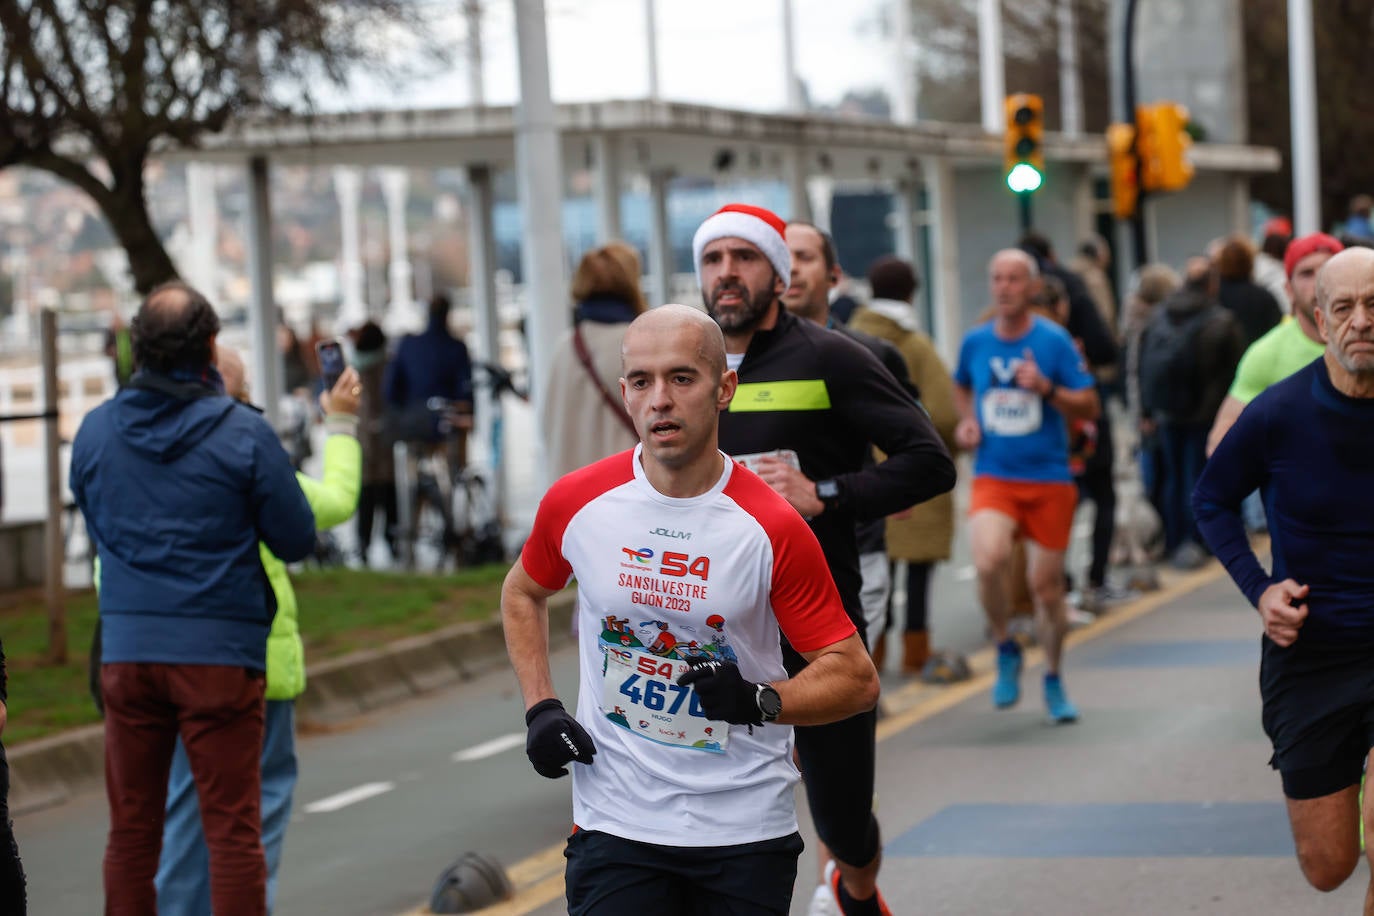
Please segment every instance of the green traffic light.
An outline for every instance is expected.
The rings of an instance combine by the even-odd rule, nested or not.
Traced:
[[[1029,163],[1019,162],[1007,173],[1006,182],[1010,190],[1017,193],[1030,193],[1036,191],[1043,183],[1043,176],[1041,172]]]

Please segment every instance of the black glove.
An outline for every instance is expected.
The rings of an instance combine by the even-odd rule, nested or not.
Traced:
[[[596,752],[593,739],[574,717],[569,715],[558,699],[546,699],[527,710],[525,717],[528,729],[527,738],[527,755],[538,773],[547,778],[558,778],[569,774],[565,764],[575,761],[590,765]]]
[[[678,679],[678,686],[693,686],[700,700],[707,719],[742,725],[761,725],[763,720],[757,701],[758,685],[743,679],[736,663],[711,660],[692,663],[692,667]]]

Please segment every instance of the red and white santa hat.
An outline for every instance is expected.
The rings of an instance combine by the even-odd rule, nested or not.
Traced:
[[[703,222],[694,235],[693,244],[693,260],[699,284],[701,280],[701,260],[704,249],[713,241],[723,238],[740,238],[753,244],[764,254],[785,285],[790,284],[791,255],[785,239],[785,222],[773,212],[763,208],[745,204],[733,203],[724,206]]]

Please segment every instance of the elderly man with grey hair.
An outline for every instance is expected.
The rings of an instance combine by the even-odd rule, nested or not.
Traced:
[[[1325,893],[1338,888],[1353,872],[1361,858],[1359,826],[1374,817],[1374,792],[1360,800],[1362,777],[1374,747],[1374,571],[1367,559],[1374,553],[1374,467],[1368,458],[1374,451],[1374,250],[1347,249],[1328,259],[1317,275],[1315,321],[1326,348],[1318,359],[1255,396],[1225,434],[1205,466],[1192,497],[1202,535],[1259,616],[1263,628],[1260,685],[1263,725],[1274,749],[1270,764],[1279,771],[1300,867],[1308,882]],[[1272,567],[1266,571],[1251,547],[1241,517],[1241,501],[1257,488],[1262,492],[1272,538]],[[1374,914],[1374,884],[1366,890],[1363,913]]]

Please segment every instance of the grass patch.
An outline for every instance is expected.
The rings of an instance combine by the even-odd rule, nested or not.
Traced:
[[[498,614],[501,583],[509,567],[501,563],[440,576],[341,569],[308,569],[292,576],[299,605],[299,621],[306,647],[307,664],[382,645],[396,639],[427,633],[455,623],[488,619]],[[69,591],[65,601],[68,637],[68,662],[59,666],[47,665],[47,618],[41,589],[0,595],[0,635],[3,639],[9,679],[9,720],[3,737],[7,747],[100,719],[88,691],[88,656],[99,608],[93,590]]]

